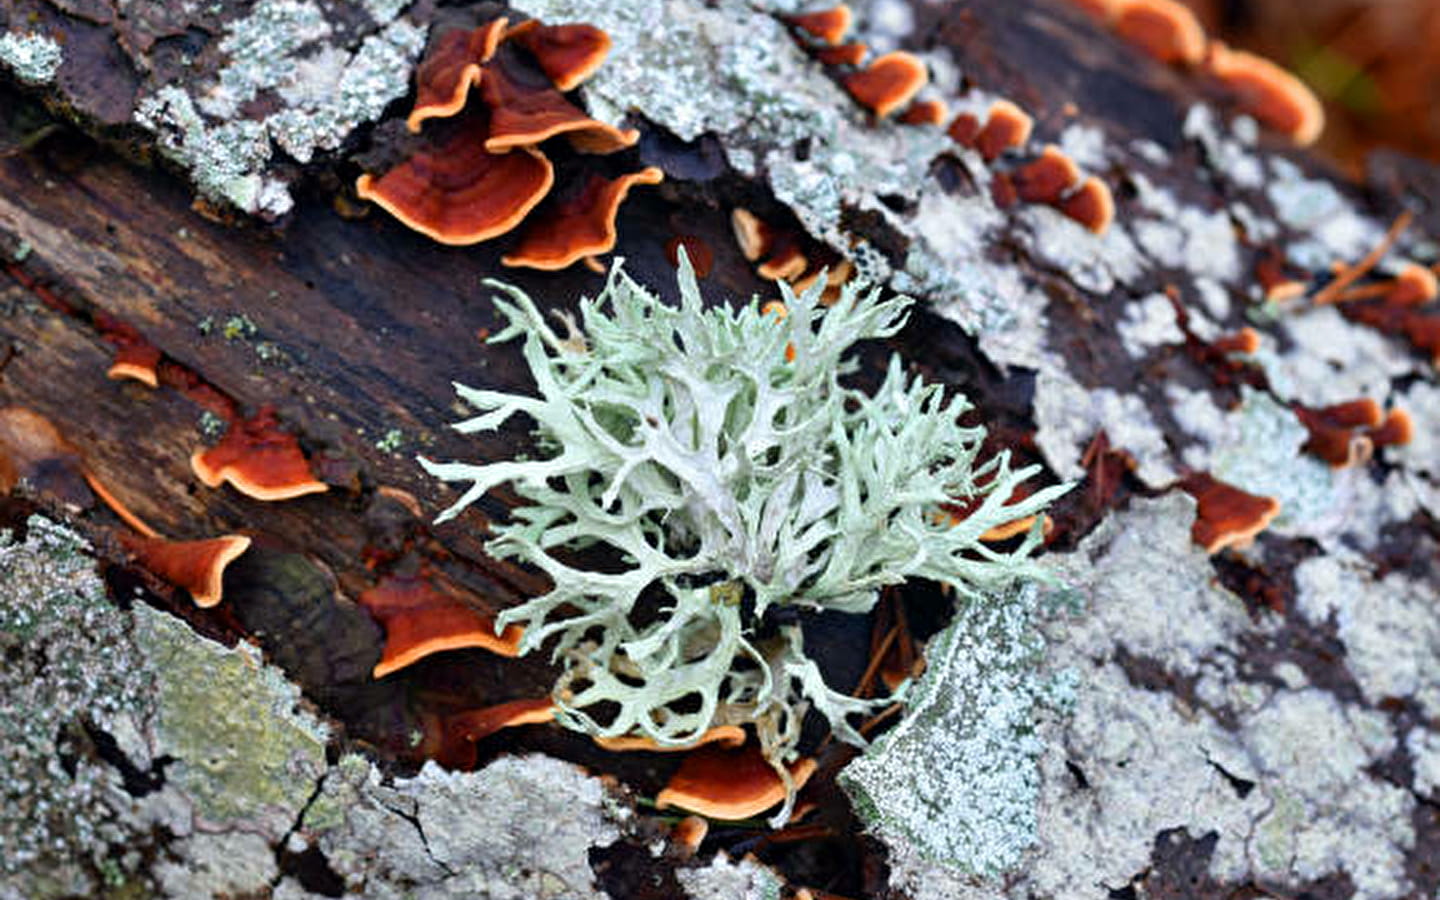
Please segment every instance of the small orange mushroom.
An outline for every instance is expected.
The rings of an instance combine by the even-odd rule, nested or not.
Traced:
[[[158,368],[162,355],[159,349],[148,343],[142,341],[138,343],[128,342],[118,347],[110,367],[107,371],[107,377],[113,380],[131,379],[137,381],[153,389],[158,387]]]
[[[1249,326],[1244,326],[1236,334],[1223,336],[1211,342],[1210,346],[1216,353],[1225,354],[1238,353],[1249,355],[1256,353],[1260,347],[1260,340],[1259,333],[1253,328]]]
[[[682,745],[673,745],[661,744],[651,738],[644,736],[594,737],[594,742],[603,749],[614,752],[646,751],[651,752],[678,752],[691,750],[701,746],[713,744],[724,747],[734,748],[743,745],[747,737],[742,727],[735,725],[721,725],[708,729],[693,741]]]
[[[554,181],[553,168],[547,158],[534,148],[523,148],[522,152],[496,154],[484,148],[486,129],[484,117],[473,116],[448,140],[431,150],[422,151],[378,178],[369,174],[361,175],[356,185],[358,195],[386,209],[408,227],[446,245],[470,245],[511,231],[548,193]]]
[[[943,125],[948,117],[948,106],[942,99],[929,99],[914,102],[897,120],[905,124],[938,126]]]
[[[750,262],[757,261],[768,252],[775,242],[775,236],[773,228],[746,209],[738,207],[732,210],[731,219],[732,229],[743,256]]]
[[[610,251],[616,242],[616,218],[619,208],[632,186],[639,184],[658,184],[663,178],[663,171],[653,166],[612,179],[593,173],[579,190],[562,199],[554,199],[540,208],[521,234],[516,249],[502,257],[502,263],[508,266],[553,270],[562,269],[583,258]]]
[[[767,280],[788,282],[800,277],[808,266],[808,260],[794,243],[785,243],[770,258],[757,267],[757,275]]]
[[[592,118],[568,100],[547,80],[540,80],[530,67],[524,66],[503,48],[485,67],[479,93],[490,110],[489,134],[484,143],[484,149],[491,153],[501,153],[521,147],[531,146],[558,135],[565,134],[577,149],[587,153],[611,153],[634,145],[640,136],[637,130],[621,130]]]
[[[313,477],[309,464],[294,434],[281,430],[273,406],[264,406],[250,419],[232,424],[219,444],[194,453],[191,458],[192,469],[204,485],[214,488],[227,481],[241,493],[259,500],[278,501],[326,491],[329,487]]]
[[[1085,180],[1075,192],[1064,198],[1057,204],[1057,208],[1065,215],[1097,235],[1102,235],[1108,230],[1115,216],[1115,207],[1110,190],[1099,178],[1092,176]]]
[[[873,111],[878,117],[883,118],[909,103],[929,79],[924,63],[917,57],[905,51],[895,51],[877,58],[863,69],[842,78],[842,84],[855,100]]]
[[[604,30],[586,23],[574,23],[550,26],[531,20],[511,28],[505,37],[529,51],[556,88],[561,91],[569,91],[579,86],[602,65],[612,45],[611,38]]]
[[[702,748],[689,754],[664,789],[656,796],[656,808],[661,809],[676,807],[714,819],[727,820],[746,819],[762,813],[785,799],[786,791],[783,781],[762,755],[757,745],[750,745],[739,749]],[[787,768],[796,790],[800,789],[815,771],[817,762],[805,757]]]
[[[961,112],[955,117],[947,129],[947,135],[956,143],[971,149],[976,147],[982,124],[978,117],[968,112]]]
[[[553,721],[555,716],[554,702],[548,697],[515,700],[444,716],[444,725],[447,735],[473,743],[477,742],[503,729],[528,724],[543,724]]]
[[[211,608],[222,600],[223,573],[228,566],[251,546],[251,537],[230,535],[217,538],[188,541],[173,541],[156,537],[136,536],[121,532],[118,536],[119,541],[146,569],[170,584],[185,589],[199,608]]]
[[[479,612],[459,598],[438,588],[424,575],[400,575],[390,574],[356,598],[384,628],[386,637],[382,657],[373,670],[373,676],[378,679],[434,653],[463,648],[482,648],[507,657],[517,656],[523,629],[512,624],[497,635],[493,619]]]
[[[1196,499],[1197,507],[1196,519],[1192,527],[1192,539],[1212,555],[1228,547],[1236,547],[1246,545],[1280,513],[1280,501],[1272,497],[1254,495],[1221,481],[1201,471],[1179,481],[1179,487]]]
[[[814,53],[815,57],[823,64],[829,66],[841,66],[858,67],[862,65],[868,52],[868,46],[860,42],[854,42],[832,47],[818,48]]]
[[[1210,43],[1205,63],[1207,71],[1233,93],[1241,110],[1252,116],[1268,127],[1288,136],[1296,145],[1307,146],[1315,141],[1323,129],[1325,120],[1323,107],[1313,92],[1295,76],[1267,59],[1244,51],[1230,49],[1220,41]]]
[[[994,102],[989,109],[985,123],[974,138],[974,145],[986,161],[992,161],[1008,150],[1023,147],[1032,134],[1034,122],[1031,116],[1010,100],[1001,99]],[[951,137],[955,137],[954,130],[957,123],[952,123]]]
[[[1412,417],[1405,410],[1396,408],[1389,411],[1382,422],[1369,431],[1368,436],[1373,446],[1377,447],[1393,445],[1402,445],[1410,443],[1414,434],[1414,425]]]
[[[1186,6],[1176,0],[1119,0],[1112,25],[1119,35],[1159,61],[1195,66],[1205,59],[1207,42],[1205,33],[1194,13]]]
[[[843,2],[832,8],[790,16],[784,19],[791,25],[805,32],[820,43],[831,46],[839,44],[851,27],[853,16],[851,9]]]
[[[418,133],[425,119],[454,116],[464,108],[471,86],[481,83],[481,67],[495,52],[504,33],[507,19],[502,17],[472,30],[454,30],[440,36],[416,70],[416,103],[406,122],[410,132]]]
[[[1077,165],[1054,144],[1045,146],[1040,157],[1010,173],[1018,197],[1027,202],[1054,203],[1080,182],[1081,174]]]
[[[1373,444],[1369,437],[1358,432],[1359,427],[1373,427],[1381,422],[1381,412],[1378,404],[1371,397],[1317,409],[1295,405],[1294,410],[1298,419],[1307,430],[1308,436],[1302,450],[1324,461],[1333,468],[1354,467],[1368,462],[1373,452]]]

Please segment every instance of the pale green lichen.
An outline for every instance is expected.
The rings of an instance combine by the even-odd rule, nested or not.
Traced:
[[[104,856],[117,819],[110,803],[120,780],[107,769],[86,762],[85,717],[93,722],[145,710],[151,666],[131,641],[124,616],[108,603],[88,546],[76,533],[35,515],[27,521],[24,541],[0,531],[0,698],[0,863],[0,896],[50,897],[89,893],[86,861],[97,865]],[[61,762],[62,756],[78,761],[67,769]]]
[[[294,206],[286,181],[271,171],[273,143],[298,162],[309,162],[317,151],[334,150],[358,124],[376,119],[388,105],[408,90],[410,69],[424,44],[426,30],[402,18],[387,21],[400,11],[396,3],[372,3],[365,6],[381,29],[365,37],[353,51],[330,41],[335,30],[320,5],[304,0],[261,0],[245,16],[229,22],[218,47],[228,60],[201,94],[193,95],[180,87],[168,84],[138,102],[135,121],[154,132],[162,152],[189,172],[201,194],[212,201],[232,205],[243,211],[276,218]],[[267,92],[279,96],[279,108],[262,118],[245,118],[242,113],[247,104]]]
[[[1052,680],[1036,670],[1043,644],[1031,621],[1035,605],[1034,590],[1016,590],[987,603],[965,603],[953,622],[926,647],[927,670],[909,699],[910,709],[901,723],[842,771],[839,780],[863,822],[892,848],[892,867],[906,872],[915,867],[909,856],[942,863],[969,874],[994,875],[1017,864],[1023,851],[1035,842],[1039,774],[1036,763],[1043,746],[1035,733],[1036,704],[1062,705],[1074,690],[1071,672]]]
[[[242,827],[278,838],[293,821],[325,766],[324,750],[328,735],[324,725],[298,710],[300,691],[277,670],[263,665],[259,652],[243,643],[233,650],[195,637],[183,623],[147,608],[137,609],[135,636],[156,668],[157,708],[150,722],[154,754],[175,759],[166,769],[166,780],[192,800],[198,818],[209,827]]]
[[[9,68],[21,82],[34,85],[47,84],[53,81],[62,61],[61,47],[56,41],[44,35],[8,32],[0,36],[0,64]]]
[[[958,424],[969,403],[905,376],[896,358],[873,396],[841,384],[846,352],[857,340],[886,337],[900,328],[909,300],[851,286],[828,310],[819,308],[819,286],[797,297],[782,286],[789,314],[766,314],[755,300],[739,309],[705,308],[688,261],[680,269],[681,304],[668,307],[616,267],[599,297],[581,301],[581,324],[556,335],[529,297],[510,287],[496,305],[511,324],[492,340],[524,339],[524,356],[537,382],[539,398],[456,386],[461,396],[482,413],[455,426],[467,435],[493,430],[519,412],[535,420],[540,458],[483,464],[422,462],[434,476],[471,485],[441,519],[451,518],[498,484],[510,483],[528,501],[488,544],[492,552],[537,566],[553,580],[554,589],[500,615],[499,624],[524,624],[523,652],[535,650],[552,637],[565,668],[554,690],[562,724],[602,736],[642,735],[669,746],[687,745],[717,723],[753,722],[772,765],[794,758],[803,712],[812,707],[824,715],[838,738],[864,745],[848,718],[874,706],[831,689],[806,651],[794,614],[804,611],[867,613],[883,588],[916,577],[946,582],[966,603],[981,603],[1016,579],[1038,573],[1029,556],[1042,539],[1037,525],[1013,552],[993,549],[979,539],[989,529],[1039,511],[1065,488],[1048,488],[1007,506],[1016,486],[1037,469],[1011,470],[1008,452],[981,459],[984,428]],[[624,566],[601,571],[579,564],[569,551],[596,545],[611,549]],[[937,511],[947,501],[971,505],[969,515],[954,526]]]

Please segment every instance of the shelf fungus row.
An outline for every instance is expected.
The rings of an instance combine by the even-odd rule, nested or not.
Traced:
[[[1297,77],[1268,59],[1209,40],[1195,14],[1179,0],[1071,0],[1072,4],[1106,24],[1115,33],[1158,61],[1200,71],[1231,97],[1239,109],[1302,147],[1316,141],[1324,126],[1324,109],[1313,92]]]
[[[416,133],[433,119],[436,134],[427,147],[381,175],[363,174],[356,182],[357,195],[380,206],[410,228],[446,245],[469,246],[521,229],[515,246],[501,258],[504,265],[556,270],[614,249],[617,211],[632,186],[659,183],[663,173],[654,167],[617,175],[589,166],[558,174],[542,143],[563,138],[575,152],[592,156],[610,155],[633,146],[640,135],[591,118],[565,96],[600,66],[611,45],[605,32],[588,24],[545,25],[532,19],[512,26],[501,17],[475,29],[450,31],[437,38],[417,71],[416,103],[406,125]]]
[[[813,244],[799,227],[788,228],[764,221],[748,209],[737,207],[731,213],[732,232],[744,258],[755,265],[755,274],[768,281],[783,281],[798,293],[809,289],[823,277],[826,284],[820,299],[824,305],[833,302],[854,273],[853,263]]]
[[[785,19],[802,45],[824,65],[844,70],[839,77],[840,83],[856,102],[865,107],[881,120],[893,115],[904,125],[941,125],[948,111],[945,103],[937,98],[915,99],[930,81],[926,66],[916,55],[903,51],[895,51],[881,55],[868,62],[869,50],[865,43],[844,41],[854,20],[850,8],[843,3],[833,7],[790,16]]]
[[[1109,188],[1097,177],[1084,175],[1076,164],[1054,144],[1046,145],[1039,156],[1013,169],[997,171],[992,182],[992,196],[998,207],[1005,208],[1020,202],[1045,204],[1051,206],[1097,235],[1104,234],[1114,220],[1115,210],[1113,198]]]

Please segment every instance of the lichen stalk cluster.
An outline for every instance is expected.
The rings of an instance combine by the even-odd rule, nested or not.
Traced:
[[[979,537],[996,526],[1039,512],[1065,487],[1049,487],[1008,505],[1016,487],[1039,467],[1012,469],[1006,452],[982,459],[983,427],[964,427],[957,420],[970,406],[963,397],[906,376],[896,357],[873,395],[845,385],[846,352],[856,341],[892,336],[902,326],[909,299],[849,285],[829,309],[819,307],[823,281],[799,296],[780,285],[788,315],[767,314],[755,300],[737,309],[705,306],[688,260],[680,261],[680,305],[668,306],[615,266],[602,293],[580,303],[580,322],[559,335],[525,293],[494,281],[497,307],[509,323],[492,341],[520,338],[539,396],[455,387],[481,414],[454,426],[464,434],[484,434],[521,413],[535,421],[536,458],[482,463],[420,461],[432,475],[470,487],[439,519],[452,518],[495,486],[508,483],[527,503],[497,529],[488,550],[536,566],[554,582],[550,591],[500,615],[498,625],[524,625],[523,653],[550,641],[564,669],[554,689],[560,723],[601,737],[642,736],[669,747],[690,744],[716,724],[751,723],[777,772],[796,757],[802,718],[811,707],[824,715],[838,739],[865,745],[850,719],[883,701],[857,699],[831,688],[805,650],[801,621],[805,612],[866,613],[885,586],[920,577],[950,585],[961,602],[974,603],[1037,569],[1029,557],[1043,539],[1038,524],[1011,550],[986,546]],[[974,500],[973,512],[953,526],[937,509],[956,500]],[[623,565],[597,569],[575,552],[598,546]]]

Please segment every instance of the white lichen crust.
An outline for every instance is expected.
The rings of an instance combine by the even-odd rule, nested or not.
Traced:
[[[0,35],[0,64],[10,69],[20,81],[29,84],[46,84],[53,81],[62,61],[61,45],[45,35],[8,32]]]
[[[782,610],[866,613],[884,586],[919,577],[947,583],[966,602],[981,603],[1017,578],[1036,574],[1029,556],[1042,538],[1037,525],[1013,552],[992,549],[979,540],[987,530],[1040,511],[1063,487],[1045,489],[1007,506],[1014,489],[1036,469],[1011,470],[1007,452],[981,460],[984,429],[957,423],[968,402],[904,376],[897,358],[873,396],[841,385],[845,353],[856,340],[885,337],[900,328],[908,298],[880,299],[879,291],[849,287],[830,309],[819,308],[820,285],[797,297],[782,287],[789,313],[766,313],[753,301],[739,309],[705,308],[688,261],[680,266],[680,306],[667,306],[615,267],[602,294],[581,304],[581,325],[563,337],[553,332],[530,298],[510,287],[496,305],[511,323],[494,340],[524,336],[524,356],[537,382],[538,398],[456,387],[481,414],[455,426],[467,435],[493,430],[518,412],[535,420],[539,458],[482,464],[422,462],[432,474],[470,487],[440,519],[451,518],[496,485],[508,483],[527,501],[488,545],[492,552],[537,566],[553,580],[554,589],[502,614],[498,625],[524,624],[523,651],[535,650],[552,637],[565,669],[554,690],[562,723],[600,736],[640,735],[669,746],[687,745],[717,723],[752,722],[773,765],[794,757],[803,712],[811,706],[825,715],[838,738],[864,745],[848,718],[873,706],[830,689],[804,650],[800,629]],[[598,544],[623,562],[623,568],[599,570],[580,564],[571,552]],[[938,511],[949,501],[974,506],[956,525]]]

